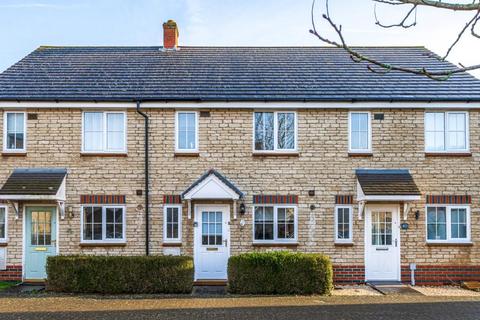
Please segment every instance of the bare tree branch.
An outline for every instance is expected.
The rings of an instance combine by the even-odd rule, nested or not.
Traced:
[[[472,36],[473,36],[480,39],[480,34],[475,31],[475,28],[477,23],[480,19],[480,17],[478,17],[474,22],[471,27],[471,32]]]
[[[368,71],[384,74],[393,71],[397,71],[412,74],[424,76],[434,80],[443,81],[449,79],[452,75],[478,69],[480,69],[480,64],[465,67],[462,64],[460,68],[453,68],[442,70],[436,70],[434,71],[428,70],[424,67],[420,68],[413,68],[390,64],[383,62],[361,53],[348,45],[342,32],[342,26],[335,23],[330,16],[329,4],[329,0],[325,0],[326,8],[326,13],[321,16],[330,26],[335,32],[339,40],[332,40],[322,35],[317,31],[317,27],[315,21],[315,0],[312,3],[311,14],[312,28],[310,32],[323,42],[345,50],[354,62],[359,63],[366,62]],[[447,53],[443,59],[445,59],[464,33],[466,29],[470,26],[473,34],[476,23],[480,18],[480,5],[474,1],[470,6],[475,6],[477,11],[476,15],[467,24],[462,30],[455,41],[450,47]],[[425,5],[434,6],[430,4],[438,1],[422,0],[374,0],[372,1],[396,5],[411,3],[415,6],[420,5]],[[443,6],[455,6],[454,4],[442,3]],[[411,14],[412,10],[407,14],[407,18]],[[459,10],[452,7],[451,10]],[[402,25],[406,19],[399,24]]]
[[[434,0],[374,0],[375,2],[388,4],[393,5],[398,5],[409,4],[421,6],[425,6],[444,9],[452,10],[457,11],[476,11],[480,10],[480,2],[474,1],[469,4],[462,4],[450,2],[446,2],[439,0],[438,1]]]
[[[416,19],[416,11],[417,5],[413,5],[413,7],[408,12],[404,18],[400,23],[388,25],[385,25],[380,22],[377,16],[377,11],[376,9],[377,7],[375,3],[374,10],[374,17],[375,15],[376,25],[377,25],[384,28],[401,27],[406,29],[415,26],[417,22]],[[410,24],[405,24],[407,20],[411,15],[414,11],[415,13],[415,17],[414,21]]]
[[[451,51],[454,47],[459,41],[462,37],[465,32],[472,23],[476,23],[480,17],[480,9],[479,9],[473,18],[469,21],[467,23],[462,30],[461,30],[456,39],[451,45],[447,51],[445,55],[442,59],[443,60],[445,60],[447,58]],[[473,30],[472,28],[472,32],[474,32]]]

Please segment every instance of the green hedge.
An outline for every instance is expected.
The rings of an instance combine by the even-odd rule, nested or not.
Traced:
[[[192,258],[183,256],[58,256],[48,257],[47,264],[47,272],[48,276],[47,285],[48,290],[61,292],[117,294],[124,293],[188,293],[192,291],[194,271]]]
[[[230,257],[228,265],[228,288],[230,293],[245,294],[330,294],[333,287],[333,272],[331,263],[329,257],[319,254],[311,254],[277,251],[261,253],[256,252],[243,254]]]

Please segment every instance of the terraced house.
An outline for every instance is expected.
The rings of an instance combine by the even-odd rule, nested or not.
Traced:
[[[177,25],[172,20],[164,24],[164,46],[157,47],[40,47],[0,75],[0,130],[3,138],[0,171],[0,279],[44,280],[46,256],[59,254],[132,255],[182,254],[194,256],[196,281],[225,280],[228,256],[256,250],[285,250],[326,253],[333,259],[336,283],[389,280],[409,282],[441,284],[457,280],[480,279],[480,81],[468,74],[458,74],[443,82],[401,73],[373,74],[362,64],[353,62],[341,49],[318,47],[179,47]],[[383,61],[440,69],[453,67],[422,47],[367,47],[358,49]]]

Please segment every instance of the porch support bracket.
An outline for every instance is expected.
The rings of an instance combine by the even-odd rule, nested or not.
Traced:
[[[362,220],[366,201],[359,201],[358,204],[358,219],[361,220]]]

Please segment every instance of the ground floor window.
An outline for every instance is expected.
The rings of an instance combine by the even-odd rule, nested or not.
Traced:
[[[297,208],[293,206],[256,206],[254,209],[254,242],[295,242],[297,239]]]
[[[164,208],[164,242],[181,242],[181,215],[182,209],[181,205],[166,205]]]
[[[461,242],[470,241],[470,211],[468,206],[452,206],[441,205],[437,206],[427,206],[426,213],[427,211],[426,217],[427,239],[428,242]]]
[[[335,242],[352,242],[352,206],[337,206],[335,209]]]
[[[0,241],[6,241],[7,235],[7,211],[5,206],[0,206]]]
[[[120,242],[125,241],[125,208],[121,206],[84,206],[82,209],[82,242],[105,242],[118,241]]]

